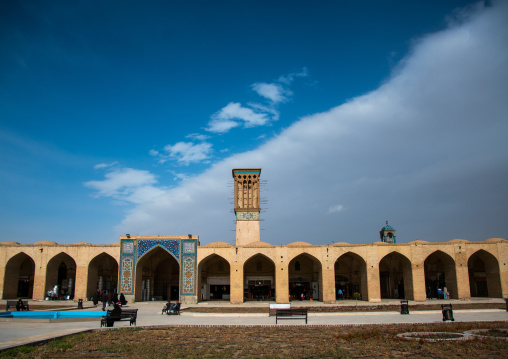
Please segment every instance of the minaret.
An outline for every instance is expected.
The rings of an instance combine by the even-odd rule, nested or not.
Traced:
[[[396,232],[394,228],[388,224],[388,221],[386,221],[386,225],[381,229],[380,234],[381,241],[387,243],[396,243]]]
[[[233,169],[232,173],[234,180],[234,210],[236,217],[236,246],[242,246],[254,242],[260,242],[260,236],[259,218],[260,208],[260,177],[261,169]]]

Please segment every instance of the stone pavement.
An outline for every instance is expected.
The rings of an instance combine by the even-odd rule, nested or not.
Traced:
[[[234,313],[236,307],[262,307],[268,309],[269,302],[248,302],[241,305],[231,305],[226,302],[203,302],[198,304],[199,307],[212,307],[217,306],[231,308],[231,313],[224,314],[214,313],[198,313],[184,312],[179,316],[160,315],[165,302],[140,302],[128,306],[129,309],[138,308],[137,326],[190,325],[239,325],[244,326],[269,325],[275,325],[275,317],[269,317],[267,313]],[[63,336],[93,329],[100,329],[100,320],[78,322],[41,323],[37,322],[0,322],[0,350],[21,345],[33,343]],[[309,313],[308,325],[352,325],[375,324],[414,323],[442,323],[442,311],[411,311],[411,300],[409,303],[410,315],[402,315],[398,312],[350,312],[332,313],[328,312]],[[499,309],[478,309],[474,310],[453,310],[455,321],[508,321],[508,311]],[[397,304],[401,302],[388,300],[381,303],[374,303],[350,301],[341,301],[339,305],[370,305]],[[294,302],[292,306],[331,306],[317,301],[311,302]],[[283,320],[278,325],[305,325],[304,320]],[[500,303],[500,308],[504,306],[504,301],[500,299],[488,299],[479,301]],[[122,328],[129,327],[128,322],[115,323],[115,328]],[[101,311],[101,306],[85,308],[84,311]],[[69,302],[63,302],[61,306],[76,307],[77,303]],[[55,302],[32,302],[39,305],[50,304],[54,306]],[[455,300],[446,300],[438,303],[460,303]],[[437,302],[431,301],[432,305]],[[85,307],[90,303],[86,302]]]

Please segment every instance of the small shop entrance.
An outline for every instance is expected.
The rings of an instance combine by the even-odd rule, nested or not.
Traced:
[[[268,300],[272,299],[275,295],[271,285],[271,280],[248,280],[247,296],[248,300]]]
[[[290,287],[289,285],[291,301],[292,300],[309,300],[312,295],[311,287],[310,285],[310,281],[306,280],[303,278],[296,278],[294,279],[290,279]],[[302,296],[303,293],[303,298]]]
[[[210,285],[210,300],[225,300],[225,299],[229,300],[230,298],[230,286],[229,284],[227,285]]]

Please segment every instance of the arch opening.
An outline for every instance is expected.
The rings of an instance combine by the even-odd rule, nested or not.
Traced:
[[[265,300],[275,300],[275,266],[272,260],[261,254],[256,254],[245,262],[244,267],[244,301]]]
[[[408,258],[401,254],[393,251],[392,253],[388,254],[380,261],[379,268],[381,299],[400,299],[413,300],[414,298],[411,263]]]
[[[290,295],[291,300],[320,300],[323,298],[322,289],[322,267],[320,262],[313,256],[306,253],[302,253],[291,260],[288,267],[289,297]]]
[[[3,299],[26,298],[32,298],[33,294],[33,288],[35,268],[35,263],[31,257],[24,253],[18,253],[9,260],[5,268],[4,282],[3,295]]]
[[[366,264],[362,257],[353,253],[349,252],[340,256],[336,261],[334,266],[335,278],[335,294],[337,300],[346,299],[355,299],[368,300],[367,269]],[[342,299],[339,293],[339,288],[342,292]]]
[[[45,291],[49,299],[69,300],[74,299],[76,269],[76,263],[74,259],[67,254],[62,252],[52,258],[48,263],[46,273],[46,280]]]
[[[116,292],[118,287],[118,263],[112,256],[106,253],[101,253],[91,260],[88,267],[87,297],[90,298],[98,291],[106,290],[108,292]]]
[[[179,290],[180,266],[177,260],[168,252],[159,246],[152,249],[148,252],[137,262],[135,276],[135,301],[166,300],[179,300]]]
[[[480,250],[471,255],[468,261],[468,269],[470,289],[470,293],[471,297],[483,297],[502,298],[502,292],[498,260],[490,253],[484,250]]]
[[[429,299],[435,298],[440,299],[458,299],[457,277],[456,274],[455,262],[451,256],[441,251],[436,251],[431,254],[424,260],[424,265],[426,296]]]
[[[200,262],[198,266],[199,280],[200,285],[199,286],[198,298],[202,301],[230,301],[230,266],[227,260],[216,254],[212,254]]]

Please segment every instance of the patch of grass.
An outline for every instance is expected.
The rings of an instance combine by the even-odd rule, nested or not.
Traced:
[[[55,348],[60,350],[65,351],[72,348],[74,346],[70,343],[69,343],[67,338],[59,338],[61,339],[56,339],[49,342],[50,345]]]
[[[26,346],[22,346],[13,348],[0,352],[0,358],[6,358],[19,357],[20,355],[25,354],[31,353],[35,351],[35,347],[24,345]]]
[[[345,326],[256,326],[252,327],[234,326],[199,327],[173,326],[150,328],[130,328],[89,332],[57,340],[35,347],[35,351],[17,356],[36,358],[59,357],[65,351],[65,357],[103,357],[107,356],[127,358],[309,358],[357,358],[361,357],[392,358],[421,357],[448,358],[451,352],[455,358],[475,357],[508,358],[508,340],[484,340],[476,339],[465,341],[430,342],[408,341],[395,338],[396,334],[408,332],[461,332],[472,329],[482,329],[499,330],[506,327],[506,322],[452,323]]]

